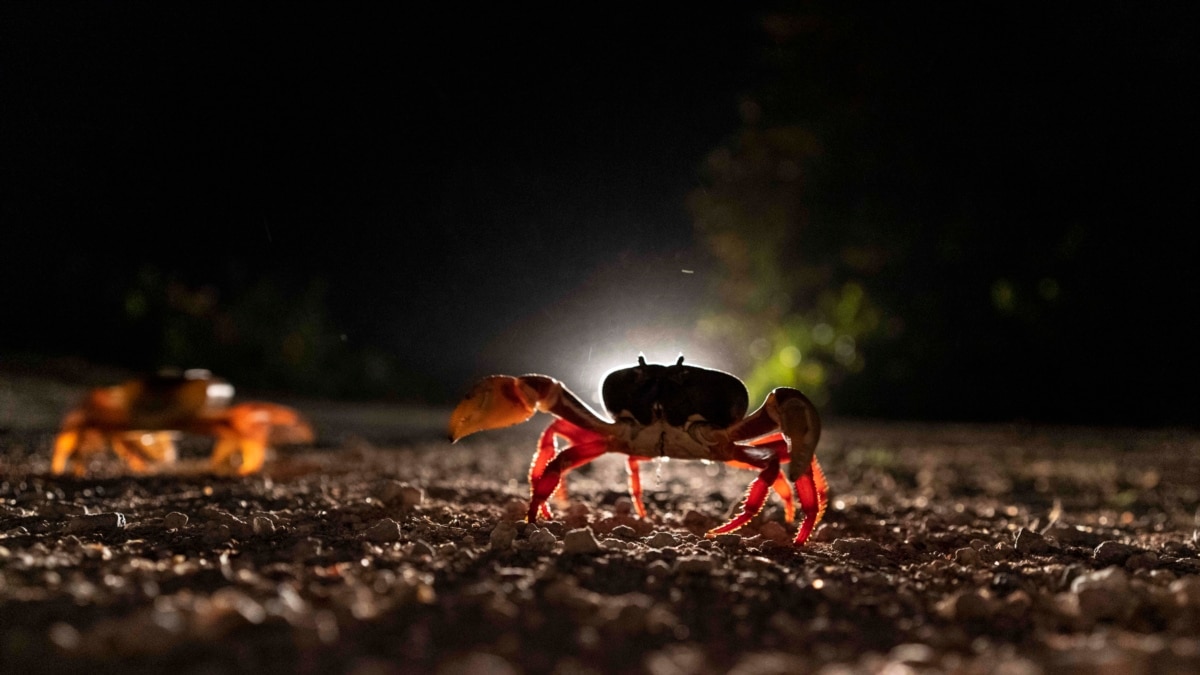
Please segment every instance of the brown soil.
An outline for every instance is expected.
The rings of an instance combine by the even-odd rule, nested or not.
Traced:
[[[819,451],[833,494],[825,520],[808,546],[792,547],[777,499],[744,531],[709,541],[698,535],[728,516],[753,475],[717,465],[673,462],[644,471],[649,520],[630,516],[621,460],[607,457],[571,476],[571,501],[538,527],[518,522],[526,500],[525,476],[538,425],[480,435],[453,446],[415,430],[408,441],[373,444],[353,436],[355,428],[321,429],[329,447],[276,453],[262,476],[220,477],[203,472],[203,441],[195,440],[183,462],[154,475],[128,475],[109,462],[84,479],[46,475],[51,428],[0,431],[0,662],[6,672],[160,672],[719,673],[873,672],[1066,673],[1200,673],[1200,565],[1195,530],[1200,494],[1200,439],[1189,433],[831,423]]]

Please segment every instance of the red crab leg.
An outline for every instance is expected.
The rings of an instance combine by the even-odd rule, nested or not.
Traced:
[[[779,476],[771,486],[784,503],[785,513],[785,522],[790,523],[794,522],[795,512],[794,493],[791,485],[786,475],[781,471]],[[781,464],[789,462],[790,458],[786,441],[782,434],[777,433],[769,436],[754,440],[749,445],[755,447],[765,447],[771,449],[780,459]],[[746,469],[756,469],[754,466],[737,462],[728,462],[730,465]]]
[[[539,439],[538,448],[532,460],[529,475],[530,484],[533,485],[542,474],[548,464],[557,452],[556,437],[563,437],[569,444],[576,445],[602,439],[601,435],[582,429],[564,420],[559,419],[555,421],[544,430]],[[562,480],[554,496],[560,501],[567,501],[566,480]],[[551,517],[550,509],[546,503],[541,506],[541,516],[546,519]]]
[[[822,518],[827,506],[827,485],[825,477],[816,457],[813,456],[809,470],[796,481],[796,489],[805,513],[805,518],[798,531],[794,543],[798,545],[804,543]]]
[[[608,448],[607,440],[599,439],[566,448],[549,462],[542,473],[531,485],[531,500],[527,516],[528,522],[535,522],[541,508],[558,487],[564,475],[571,470],[590,462],[607,452]]]
[[[799,390],[782,387],[771,392],[762,406],[729,429],[730,438],[735,441],[755,439],[779,431],[787,445],[789,478],[795,482],[795,493],[806,516],[794,541],[798,545],[805,541],[823,516],[827,499],[827,486],[815,456],[815,449],[819,440],[821,427],[815,407]]]
[[[642,459],[637,457],[629,456],[627,460],[628,483],[631,499],[639,518],[646,518],[646,513],[643,501],[640,474],[640,468],[639,464]]]
[[[532,460],[528,476],[530,485],[534,485],[542,475],[547,465],[557,452],[555,428],[561,421],[557,421],[547,427],[540,436],[537,449]],[[540,516],[547,519],[551,518],[551,513],[548,505],[543,503],[540,508]]]
[[[734,454],[738,461],[762,469],[761,473],[756,477],[747,490],[741,512],[726,523],[707,532],[707,537],[734,531],[742,527],[762,510],[771,487],[780,476],[780,458],[772,452],[766,453],[742,446],[735,446]]]

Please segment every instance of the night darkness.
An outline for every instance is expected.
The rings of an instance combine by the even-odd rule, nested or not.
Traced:
[[[839,285],[856,273],[892,332],[859,341],[865,365],[830,386],[830,406],[839,413],[887,417],[1195,425],[1196,189],[1197,49],[1191,17],[1168,9],[1101,3],[1082,13],[1001,5],[944,11],[866,10],[852,3],[816,2],[778,13],[754,9],[419,14],[357,5],[163,8],[154,4],[8,3],[0,11],[0,284],[0,356],[27,364],[64,357],[147,370],[184,357],[253,386],[320,394],[448,401],[480,373],[540,370],[587,390],[612,359],[668,359],[700,349],[693,328],[700,317],[721,309],[722,260],[699,233],[688,205],[711,184],[705,159],[751,125],[801,125],[821,146],[804,169],[803,220],[779,260],[790,283],[806,269],[826,270]],[[839,268],[848,250],[879,252],[880,265]],[[738,357],[700,351],[710,365],[734,369]]]

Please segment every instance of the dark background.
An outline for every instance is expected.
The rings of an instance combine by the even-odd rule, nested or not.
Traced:
[[[1168,6],[1100,3],[1066,10],[989,4],[920,10],[818,2],[718,9],[611,7],[532,12],[460,10],[432,13],[352,4],[162,7],[156,4],[7,3],[0,10],[0,358],[25,368],[87,362],[144,370],[166,365],[209,367],[243,387],[314,395],[446,403],[484,373],[542,370],[586,391],[611,367],[677,356],[785,384],[773,342],[750,355],[746,346],[777,325],[806,336],[822,319],[823,289],[859,289],[872,320],[846,328],[855,356],[803,352],[824,407],[839,414],[908,418],[1195,425],[1196,189],[1197,49],[1191,13]],[[787,219],[719,220],[706,195],[752,212],[779,204]],[[754,178],[756,147],[771,155],[773,177]],[[714,245],[714,216],[728,236]],[[765,304],[747,297],[774,288]]]

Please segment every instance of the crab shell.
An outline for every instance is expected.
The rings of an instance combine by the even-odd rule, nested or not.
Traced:
[[[617,420],[630,419],[646,427],[662,420],[672,427],[684,427],[691,421],[703,420],[715,427],[724,428],[745,417],[749,404],[748,392],[741,380],[726,372],[690,365],[683,365],[681,358],[675,365],[646,364],[643,359],[638,366],[613,371],[602,381],[601,394],[606,410]]]

